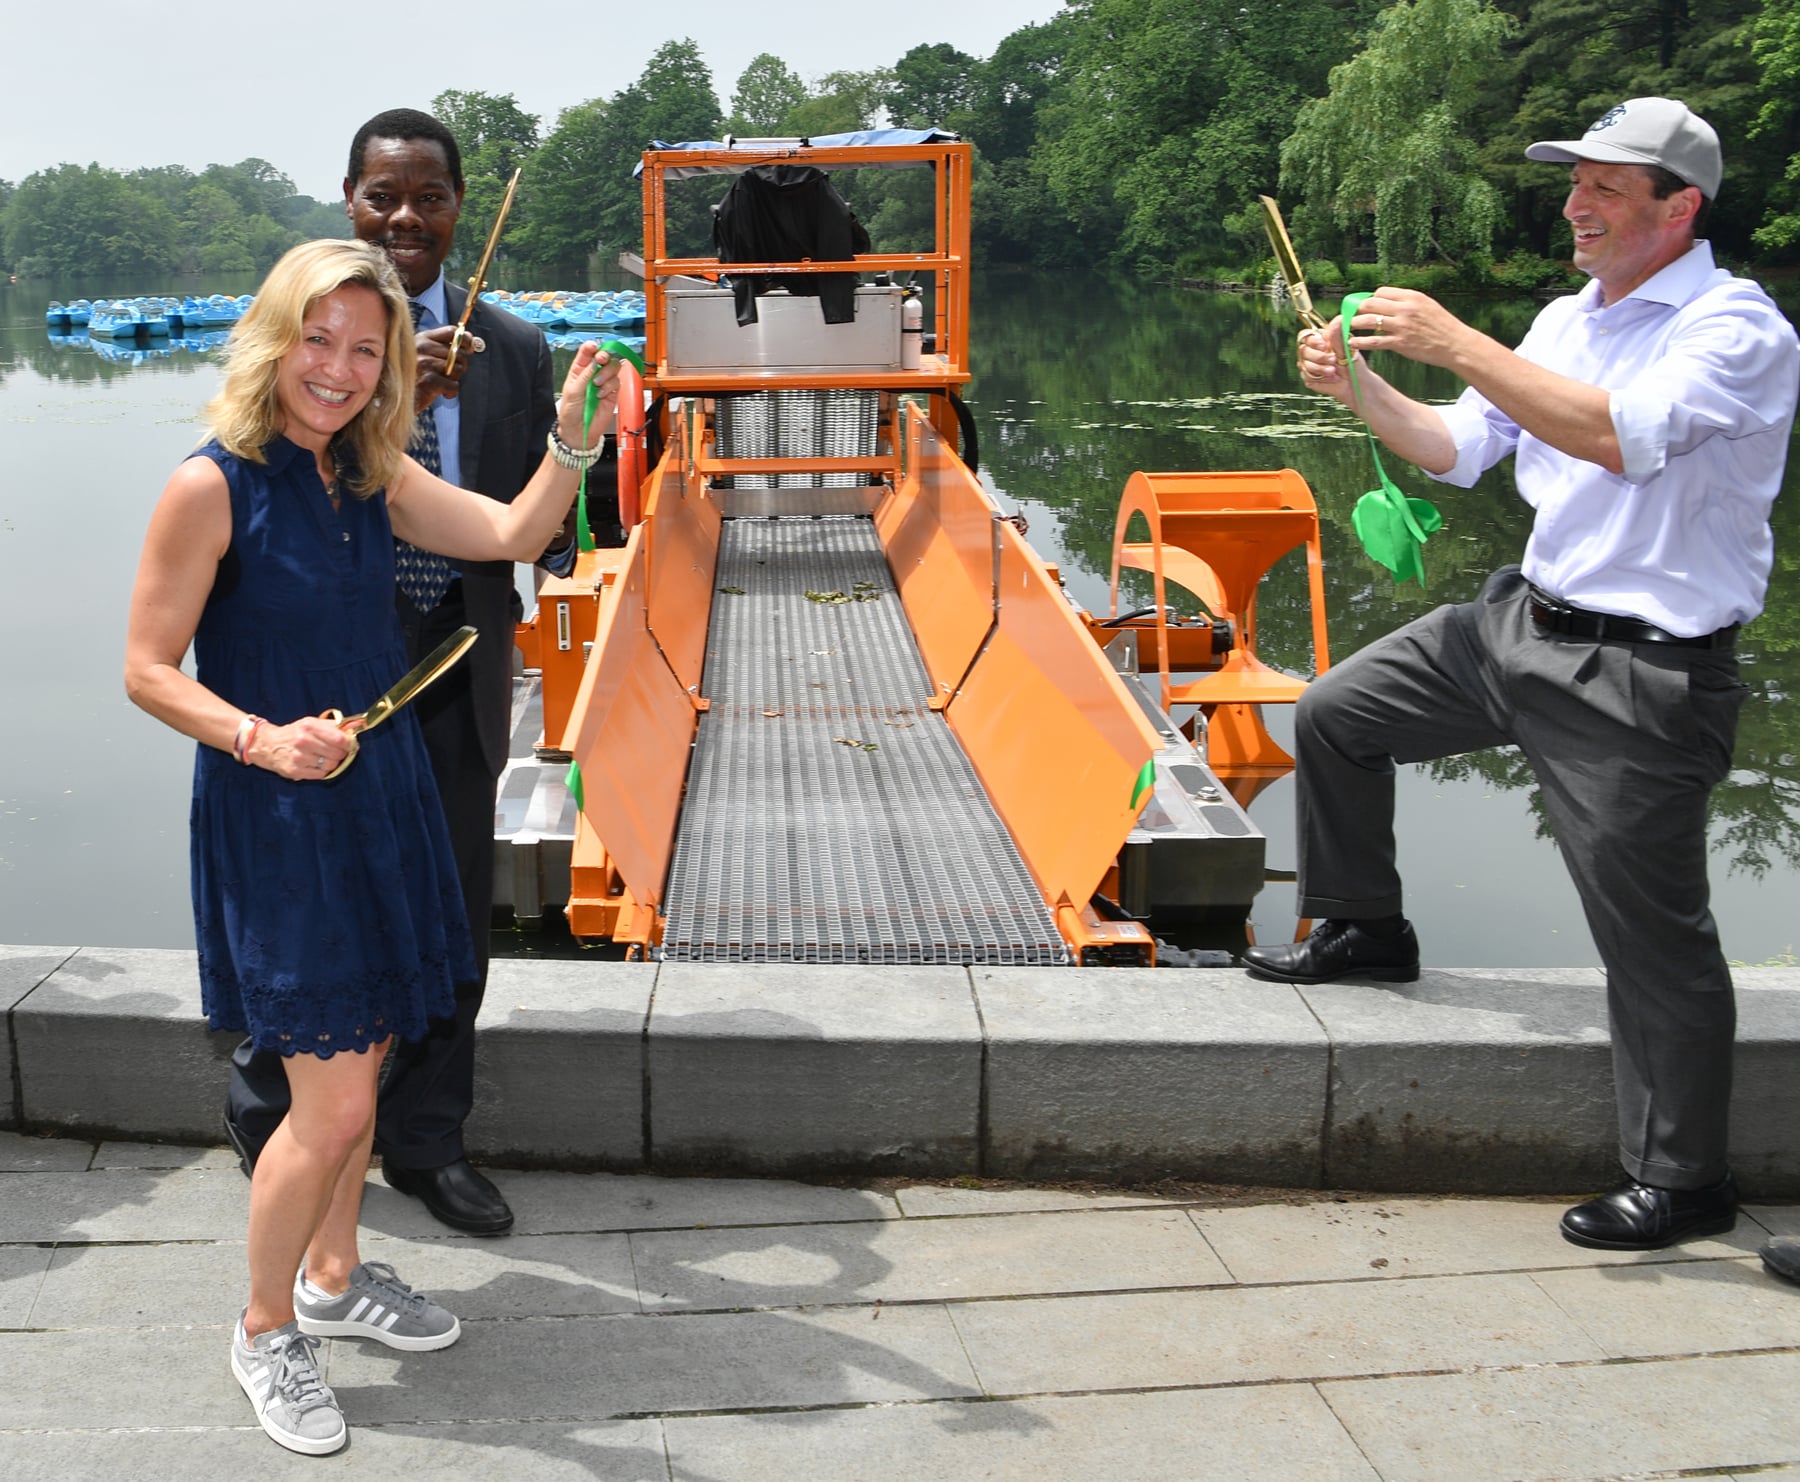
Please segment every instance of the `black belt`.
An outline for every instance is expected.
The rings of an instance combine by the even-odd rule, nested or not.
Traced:
[[[1539,627],[1555,633],[1596,641],[1619,641],[1716,650],[1734,648],[1739,628],[1735,624],[1705,635],[1691,637],[1678,635],[1638,619],[1588,611],[1572,607],[1540,593],[1534,588],[1528,600],[1531,619]]]

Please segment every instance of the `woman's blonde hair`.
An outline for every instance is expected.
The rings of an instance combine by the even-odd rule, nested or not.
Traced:
[[[379,247],[356,240],[319,240],[295,246],[278,261],[226,343],[224,384],[202,413],[217,441],[230,453],[253,462],[265,462],[264,448],[281,431],[282,415],[276,395],[280,361],[299,344],[306,316],[320,299],[349,283],[367,286],[382,296],[388,314],[382,370],[372,399],[336,437],[351,453],[344,461],[350,491],[363,498],[395,481],[414,422],[415,346],[408,297],[390,260]]]

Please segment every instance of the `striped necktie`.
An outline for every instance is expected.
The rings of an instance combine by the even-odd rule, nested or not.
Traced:
[[[395,572],[397,584],[420,612],[428,612],[440,602],[455,574],[449,562],[441,555],[423,550],[395,537]],[[441,452],[433,408],[428,406],[417,414],[407,451],[423,468],[434,474],[441,474]],[[410,306],[415,329],[419,325],[425,306],[413,300]]]

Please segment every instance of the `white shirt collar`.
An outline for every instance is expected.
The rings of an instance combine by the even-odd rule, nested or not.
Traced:
[[[1599,280],[1590,280],[1578,294],[1578,307],[1582,312],[1591,313],[1638,299],[1678,308],[1697,295],[1716,269],[1709,240],[1696,240],[1688,252],[1668,264],[1612,306],[1602,303]]]

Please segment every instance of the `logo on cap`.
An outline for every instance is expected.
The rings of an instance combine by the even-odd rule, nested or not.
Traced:
[[[1625,117],[1627,111],[1625,105],[1621,104],[1615,106],[1592,124],[1586,133],[1593,134],[1609,127]]]

